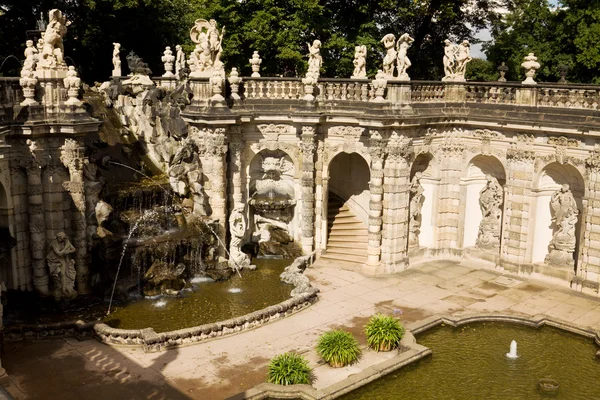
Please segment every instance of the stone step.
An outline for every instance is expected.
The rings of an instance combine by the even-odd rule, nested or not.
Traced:
[[[343,248],[330,245],[328,245],[327,250],[327,254],[333,256],[334,254],[339,255],[345,255],[363,257],[366,259],[367,255],[367,251],[366,249],[354,248]]]
[[[352,216],[350,217],[336,217],[333,219],[328,220],[328,224],[330,225],[345,224],[352,223],[356,223],[361,224],[364,228],[364,224],[361,221],[356,218]]]
[[[329,239],[327,245],[327,249],[334,248],[342,248],[359,249],[366,250],[368,246],[366,241],[359,241],[352,237],[333,237]]]
[[[367,261],[367,257],[366,256],[346,255],[335,254],[329,255],[330,254],[325,254],[320,257],[326,260],[332,260],[346,262],[362,264],[366,262]]]
[[[345,210],[335,213],[332,212],[328,213],[328,219],[343,218],[349,217],[356,218],[356,217],[352,211],[348,210]]]
[[[318,269],[320,267],[332,268],[336,268],[354,271],[360,272],[362,269],[362,264],[366,264],[366,261],[362,262],[346,261],[333,258],[325,258],[324,259],[325,255],[323,255],[310,267]]]
[[[350,211],[350,209],[348,206],[339,204],[340,205],[334,205],[328,204],[328,211],[330,214],[333,213],[341,212],[346,211]]]
[[[331,231],[329,235],[332,236],[343,236],[345,237],[354,236],[358,239],[359,238],[362,240],[368,240],[365,238],[368,238],[368,233],[367,229],[361,228],[363,229],[336,229]]]
[[[367,228],[361,222],[357,222],[351,221],[352,222],[344,223],[336,223],[331,226],[330,231],[330,232],[342,230],[346,231],[349,230],[363,230],[367,231]]]

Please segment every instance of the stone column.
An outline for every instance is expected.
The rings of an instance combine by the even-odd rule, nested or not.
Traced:
[[[243,143],[241,130],[241,126],[237,125],[230,128],[229,154],[231,175],[230,198],[230,203],[232,207],[240,205],[245,205],[242,187],[242,170],[243,172],[242,159]]]
[[[317,145],[316,177],[316,186],[315,199],[316,203],[315,212],[316,217],[315,226],[316,235],[315,238],[315,248],[320,255],[321,251],[325,246],[323,241],[325,236],[322,231],[327,230],[327,216],[325,210],[327,210],[327,184],[328,180],[326,176],[323,176],[324,170],[324,156],[325,144],[323,140],[318,140]]]
[[[304,254],[311,254],[314,248],[314,231],[315,203],[314,196],[315,176],[316,126],[303,126],[301,136],[302,170],[301,190],[302,198],[302,219],[301,223],[302,235],[301,243]]]
[[[439,255],[448,256],[460,256],[457,252],[460,234],[459,230],[460,214],[460,181],[462,168],[464,164],[464,147],[459,140],[451,140],[444,143],[440,148],[440,180],[438,200],[438,211],[436,219],[437,239],[437,251]]]
[[[45,257],[46,251],[46,242],[45,237],[46,229],[43,202],[42,166],[34,160],[26,163],[29,224],[29,230],[31,254],[31,263],[33,271],[33,285],[37,292],[42,296],[49,296],[49,278],[46,266],[46,261]]]
[[[377,130],[369,130],[370,137],[369,150],[371,158],[371,177],[369,187],[370,192],[368,238],[367,257],[367,262],[363,268],[363,272],[370,274],[377,274],[382,272],[380,263],[381,247],[382,209],[383,211],[383,178],[384,174],[383,169],[385,141],[382,138],[381,133]]]
[[[226,128],[206,128],[194,134],[197,143],[201,153],[201,157],[203,172],[206,177],[204,181],[204,188],[210,200],[210,218],[214,220],[218,220],[218,224],[216,228],[216,233],[220,241],[218,254],[225,257],[225,250],[223,246],[225,242],[225,236],[227,221],[227,191],[226,178],[227,168],[225,156],[228,149],[226,134]]]
[[[529,214],[534,170],[535,153],[525,147],[525,143],[516,143],[507,151],[508,166],[503,221],[501,251],[501,262],[518,266],[527,262],[528,250],[528,244],[532,242],[530,228],[530,218]]]
[[[67,192],[69,192],[75,206],[72,213],[72,223],[74,227],[71,242],[76,249],[75,256],[76,282],[76,289],[78,294],[86,294],[90,292],[87,244],[87,233],[86,212],[85,189],[83,174],[84,163],[88,161],[84,157],[84,147],[74,139],[66,139],[64,144],[61,149],[61,153],[60,160],[69,171],[70,181],[63,182],[63,186]]]
[[[20,167],[17,163],[11,163],[10,171],[14,210],[14,236],[17,242],[15,249],[16,259],[17,276],[13,278],[13,288],[25,291],[33,289],[32,282],[30,234],[28,222],[28,181],[26,171]]]
[[[388,153],[385,163],[384,173],[383,216],[381,253],[381,260],[386,272],[392,273],[401,271],[407,268],[408,264],[407,252],[409,212],[410,184],[409,180],[410,170],[408,161],[412,156],[412,150],[409,146],[409,142],[394,132],[388,143],[387,149]]]
[[[578,261],[577,272],[577,276],[582,280],[586,280],[596,282],[600,282],[600,148],[596,148],[594,152],[586,161],[587,172],[586,181],[588,186],[587,195],[583,202],[584,206],[584,210],[582,210],[581,221],[582,239],[579,243],[580,251],[580,257]]]

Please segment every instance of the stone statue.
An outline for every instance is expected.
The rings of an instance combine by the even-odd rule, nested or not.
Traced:
[[[44,39],[43,39],[45,34],[43,31],[41,34],[41,38],[37,40],[36,47],[38,51],[38,55],[39,53],[40,55],[43,50],[44,44]]]
[[[384,102],[385,100],[384,96],[387,85],[387,76],[383,70],[378,70],[374,80],[372,80],[371,85],[374,91],[374,98],[371,100],[374,102]],[[393,70],[393,64],[392,67]]]
[[[258,51],[254,51],[252,58],[248,61],[251,65],[252,69],[252,73],[251,77],[260,77],[260,66],[262,62],[262,60],[259,55]]]
[[[118,77],[122,76],[121,64],[120,53],[120,49],[121,45],[118,43],[113,43],[114,49],[113,47],[112,61],[113,65],[113,69],[112,76],[118,76]]]
[[[69,240],[64,232],[59,232],[51,242],[46,258],[50,274],[54,286],[53,291],[53,295],[56,300],[65,299],[73,299],[77,294],[74,287],[76,272],[73,258],[70,257],[76,250]]]
[[[410,79],[406,71],[411,66],[411,62],[407,56],[407,52],[410,47],[415,40],[406,33],[401,35],[396,44],[397,48],[397,59],[398,79],[403,80],[410,80]]]
[[[503,189],[495,177],[488,174],[486,177],[487,182],[484,188],[480,191],[479,202],[482,215],[482,219],[480,223],[476,245],[481,248],[485,249],[498,248],[500,241],[500,227],[502,211],[501,208],[504,196]]]
[[[164,64],[165,72],[162,77],[173,77],[174,75],[173,73],[175,58],[171,49],[170,46],[166,46],[165,50],[163,53],[163,57],[162,55],[161,60]]]
[[[470,44],[466,39],[459,45],[454,44],[449,40],[444,40],[445,45],[443,62],[445,75],[442,80],[455,81],[463,81],[465,80],[464,76],[466,71],[466,64],[472,60],[470,53]]]
[[[363,45],[355,47],[355,54],[353,63],[354,69],[351,79],[361,79],[367,77],[366,68],[367,47]]]
[[[314,40],[312,45],[308,44],[308,48],[309,52],[308,57],[309,57],[308,64],[308,71],[314,74],[318,78],[320,74],[320,71],[322,63],[322,57],[320,53],[321,42],[318,40]]]
[[[577,204],[568,184],[563,184],[559,190],[551,196],[550,204],[553,214],[552,222],[557,226],[549,245],[550,253],[545,257],[545,262],[558,267],[567,268],[573,268],[574,264],[574,259],[573,255],[576,245],[576,226],[578,219],[579,212]]]
[[[38,60],[38,51],[34,44],[32,40],[26,40],[26,48],[24,52],[25,58],[23,65],[23,69],[35,70],[36,64]]]
[[[421,224],[421,210],[424,199],[423,192],[424,194],[424,189],[420,182],[422,176],[422,172],[416,172],[411,182],[410,186],[409,225],[409,247],[419,247],[419,236]]]
[[[101,238],[112,235],[112,233],[101,225],[107,221],[111,214],[113,209],[111,205],[101,200],[95,205],[95,213],[97,224],[96,234]]]
[[[222,51],[222,43],[225,30],[225,26],[219,31],[217,27],[217,22],[213,19],[207,21],[203,19],[197,19],[190,32],[190,38],[197,45],[193,51],[194,57],[190,56],[190,67],[192,71],[190,76],[194,77],[201,76],[207,76],[211,78],[213,69],[219,68],[223,68],[220,59]],[[192,69],[192,62],[194,66]]]
[[[537,58],[534,53],[530,53],[524,58],[524,62],[520,66],[525,69],[526,79],[521,84],[536,84],[534,77],[536,72],[541,66],[539,62],[537,62]]]
[[[383,43],[386,50],[386,54],[383,60],[383,66],[382,70],[385,75],[387,79],[393,78],[394,72],[394,65],[396,61],[397,56],[397,52],[395,49],[395,42],[396,40],[394,34],[386,34],[381,41]]]
[[[239,205],[232,210],[229,219],[229,225],[231,237],[229,250],[230,254],[229,266],[233,269],[250,268],[250,263],[247,254],[243,253],[241,249],[243,240],[247,229],[246,219],[243,212],[244,210],[244,205]]]
[[[180,71],[186,67],[186,58],[181,45],[176,45],[176,49],[175,70],[175,75],[181,79]]]
[[[64,61],[64,53],[63,38],[67,31],[67,26],[70,24],[63,15],[62,12],[56,9],[49,10],[49,22],[43,37],[44,41],[44,44],[38,64],[38,69],[66,69],[66,65]]]

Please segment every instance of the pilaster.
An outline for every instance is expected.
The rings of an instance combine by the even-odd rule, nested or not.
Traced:
[[[316,142],[316,126],[302,126],[301,140],[302,166],[302,178],[301,182],[302,204],[302,218],[301,222],[302,236],[302,249],[305,254],[309,254],[314,250],[315,214],[315,199],[314,195],[315,179],[315,164]]]
[[[371,157],[371,178],[369,186],[370,193],[369,210],[368,242],[367,253],[367,262],[363,267],[363,272],[370,274],[378,274],[383,272],[380,264],[382,233],[381,235],[382,223],[383,199],[383,179],[384,175],[383,166],[385,155],[385,143],[379,130],[374,129],[369,132],[370,136],[369,149]]]

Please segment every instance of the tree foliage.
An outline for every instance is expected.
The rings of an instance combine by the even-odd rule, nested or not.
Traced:
[[[467,39],[473,42],[476,31],[498,21],[497,7],[510,0],[53,0],[0,0],[0,7],[5,11],[0,17],[0,44],[11,53],[22,59],[26,30],[35,28],[35,23],[42,11],[46,17],[49,9],[59,7],[73,22],[65,39],[66,55],[71,58],[87,81],[106,79],[112,69],[111,60],[112,42],[120,42],[124,53],[133,50],[147,62],[156,75],[162,72],[161,56],[165,46],[181,44],[188,53],[194,48],[188,34],[195,18],[215,19],[226,28],[222,58],[229,68],[237,66],[244,75],[250,72],[249,59],[255,49],[259,51],[263,60],[261,71],[264,76],[301,76],[307,68],[307,44],[316,39],[321,39],[323,60],[322,77],[349,77],[352,72],[355,45],[366,45],[368,49],[368,73],[372,77],[381,66],[384,49],[380,41],[385,34],[394,33],[397,38],[403,33],[408,33],[416,40],[407,54],[413,63],[409,73],[413,79],[439,79],[442,75],[443,40],[448,38],[455,41]]]
[[[544,81],[557,81],[560,77],[558,66],[563,65],[569,66],[568,80],[572,82],[593,83],[600,83],[600,75],[597,71],[600,67],[600,2],[585,0],[561,0],[558,7],[551,6],[547,0],[516,0],[514,6],[502,21],[497,22],[492,28],[493,43],[487,46],[486,53],[490,61],[496,65],[504,61],[509,68],[507,78],[513,80],[523,80],[524,75],[520,65],[525,55],[533,51],[542,65],[535,80]]]

